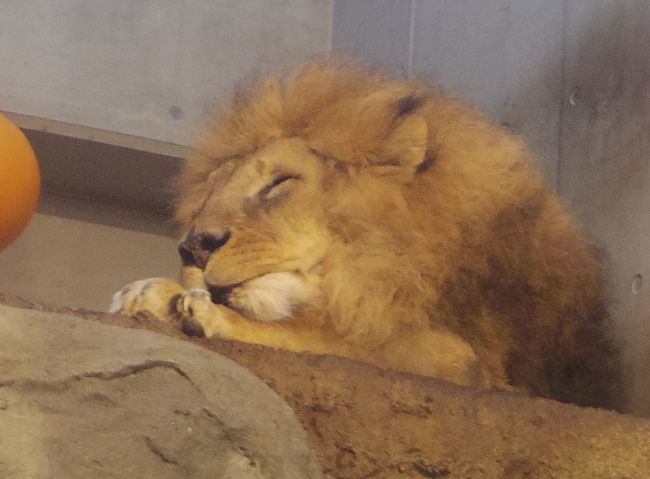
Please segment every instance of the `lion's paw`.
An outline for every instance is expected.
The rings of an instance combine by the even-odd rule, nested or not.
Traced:
[[[127,285],[118,292],[114,294],[109,310],[110,313],[119,313],[134,316],[143,313],[149,313],[159,319],[167,321],[173,319],[175,299],[181,296],[185,291],[183,287],[173,281],[163,278],[150,278],[142,280],[136,281]]]
[[[198,336],[213,337],[211,336],[228,337],[230,334],[230,327],[222,306],[216,305],[212,302],[209,291],[201,289],[191,289],[186,292],[177,298],[175,307],[176,313],[181,321],[182,330],[189,336]]]

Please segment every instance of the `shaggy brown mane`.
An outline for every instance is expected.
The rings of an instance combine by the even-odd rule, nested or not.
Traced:
[[[475,384],[470,368],[474,357],[488,372],[490,386],[516,385],[534,393],[580,404],[616,406],[619,392],[617,351],[608,336],[600,267],[594,249],[576,228],[535,167],[523,142],[467,107],[420,82],[392,80],[347,61],[333,59],[314,62],[285,79],[265,76],[239,89],[230,105],[223,107],[205,133],[180,176],[177,187],[176,218],[187,235],[184,260],[203,287],[221,292],[203,310],[211,312],[196,320],[211,334],[291,349],[340,354],[399,369],[445,377],[463,384]],[[265,194],[277,185],[282,185],[270,202]],[[229,308],[224,290],[240,306]],[[179,285],[164,288],[185,295]]]
[[[197,148],[199,154],[209,152],[211,157],[195,158],[191,165],[198,170],[212,171],[222,159],[250,154],[277,137],[302,137],[313,147],[322,147],[322,153],[359,166],[365,165],[381,155],[377,148],[399,119],[417,110],[430,98],[435,95],[417,82],[388,80],[379,74],[371,73],[352,60],[328,59],[311,64],[288,78],[268,77],[247,82],[238,88],[231,103],[227,107],[222,106],[215,116],[216,120],[206,131]]]

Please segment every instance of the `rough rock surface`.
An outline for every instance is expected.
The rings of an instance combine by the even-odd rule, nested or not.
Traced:
[[[322,477],[315,456],[307,445],[307,437],[290,408],[260,380],[228,359],[187,343],[146,331],[134,331],[62,315],[0,306],[0,477],[4,479],[147,478],[301,479]]]
[[[292,353],[243,343],[184,337],[190,342],[221,353],[248,368],[261,378],[291,405],[305,428],[318,455],[326,479],[426,479],[431,478],[454,479],[650,479],[650,421],[602,410],[581,408],[552,401],[502,392],[481,392],[429,378],[397,373],[341,358]],[[0,303],[33,308],[64,311],[95,321],[139,329],[148,329],[180,338],[184,336],[175,325],[146,318],[130,318],[86,311],[78,311],[40,306],[0,294]]]

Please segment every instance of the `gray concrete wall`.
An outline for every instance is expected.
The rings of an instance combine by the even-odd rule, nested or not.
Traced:
[[[228,93],[234,84],[253,69],[292,67],[318,52],[329,50],[332,18],[332,0],[157,0],[141,1],[119,0],[3,0],[0,5],[0,109],[26,115],[177,144],[191,143],[210,103]]]
[[[632,408],[650,416],[650,160],[650,56],[647,49],[650,44],[650,2],[597,0],[571,0],[568,4],[566,27],[565,81],[562,107],[561,154],[559,160],[559,190],[566,203],[604,248],[607,253],[612,300],[612,311],[626,344],[627,359],[631,374]]]
[[[632,410],[650,416],[650,242],[650,161],[650,54],[650,2],[630,0],[408,0],[384,0],[372,1],[336,0],[333,46],[399,72],[433,79],[451,93],[460,96],[489,114],[492,118],[525,137],[537,155],[540,167],[579,222],[604,250],[610,283],[612,313],[625,348]]]

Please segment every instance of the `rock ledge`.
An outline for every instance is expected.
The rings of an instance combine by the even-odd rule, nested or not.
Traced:
[[[290,407],[263,383],[244,368],[221,356],[184,342],[147,331],[136,331],[57,314],[0,306],[0,475],[3,479],[148,478],[300,479],[321,477],[315,456],[307,445],[307,437]]]

